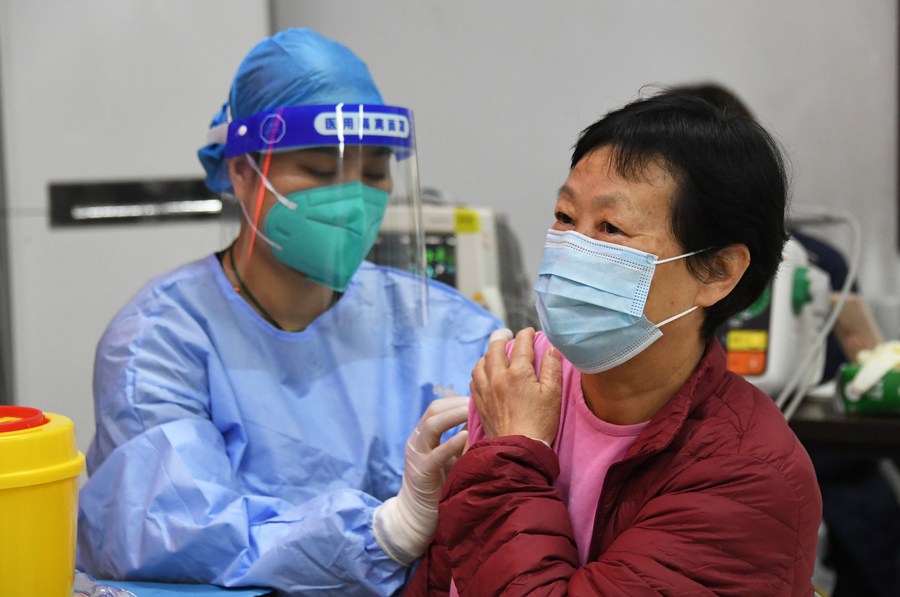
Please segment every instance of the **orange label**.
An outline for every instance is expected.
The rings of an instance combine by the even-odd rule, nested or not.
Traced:
[[[763,374],[766,369],[766,354],[762,352],[736,351],[730,351],[727,355],[727,368],[732,371],[740,375],[747,376],[755,376]]]

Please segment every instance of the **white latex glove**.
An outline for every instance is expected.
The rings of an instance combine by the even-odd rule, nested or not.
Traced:
[[[491,333],[489,339],[489,343],[496,341],[503,341],[504,344],[514,339],[514,333],[508,328],[500,328]]]
[[[405,467],[401,489],[398,495],[387,500],[375,510],[373,524],[375,536],[382,549],[393,559],[404,566],[410,565],[423,554],[436,529],[438,514],[437,508],[446,469],[462,452],[466,444],[469,431],[463,430],[441,445],[440,438],[444,432],[466,421],[468,412],[469,398],[464,395],[434,399],[407,440],[405,455]]]

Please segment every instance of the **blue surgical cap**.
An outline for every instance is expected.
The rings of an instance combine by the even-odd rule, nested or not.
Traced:
[[[212,120],[209,128],[261,112],[290,106],[346,103],[383,104],[383,100],[364,62],[345,46],[308,29],[293,28],[281,31],[261,41],[249,52],[240,65],[234,78],[228,100]],[[211,142],[198,150],[198,156],[207,174],[206,186],[217,193],[233,193],[224,153],[224,144]]]

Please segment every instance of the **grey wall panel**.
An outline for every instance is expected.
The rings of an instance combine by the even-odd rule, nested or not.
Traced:
[[[93,432],[91,377],[95,345],[111,317],[150,277],[225,246],[235,231],[234,221],[192,221],[138,225],[50,227],[49,184],[63,181],[67,183],[199,178],[203,174],[195,153],[204,142],[210,119],[226,99],[232,76],[244,54],[270,30],[268,3],[222,0],[213,3],[175,0],[4,0],[0,5],[0,75],[2,79],[2,122],[9,247],[15,402],[65,414],[75,421],[79,447],[85,451]]]

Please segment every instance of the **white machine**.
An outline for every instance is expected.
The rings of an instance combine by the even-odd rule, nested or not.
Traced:
[[[808,387],[819,382],[824,369],[825,353],[821,332],[831,308],[831,289],[828,274],[810,263],[807,253],[798,241],[790,238],[785,246],[784,259],[773,281],[755,303],[730,319],[719,329],[718,335],[726,349],[729,369],[740,374],[762,390],[774,397],[787,388],[801,386]]]
[[[429,277],[452,286],[487,309],[513,329],[536,325],[537,318],[533,308],[532,291],[523,267],[518,243],[503,216],[487,208],[427,202],[422,206],[422,218],[425,252],[425,267]],[[405,207],[390,205],[387,210],[379,237],[369,256],[368,260],[385,265],[396,265],[408,263],[408,257],[403,252],[411,246],[409,224],[410,220]]]

